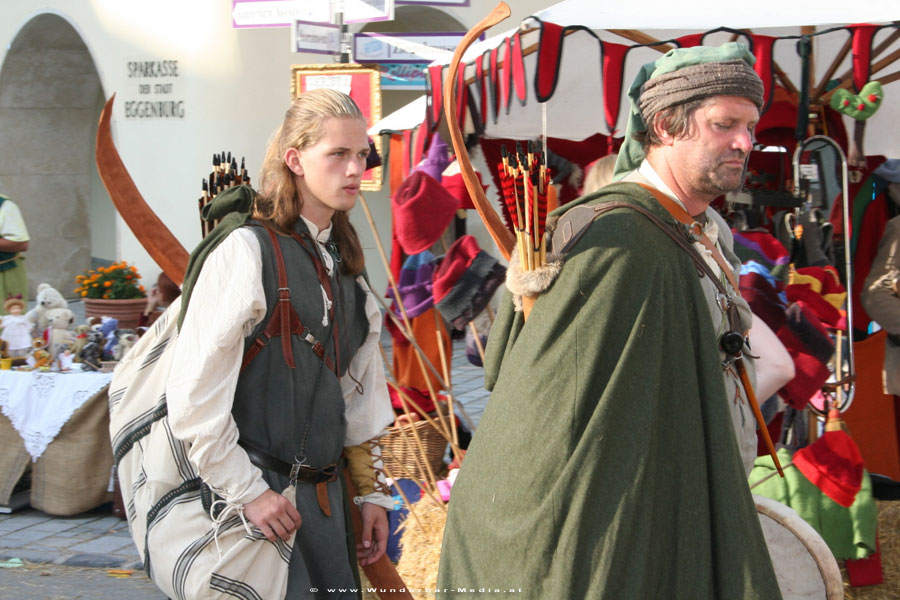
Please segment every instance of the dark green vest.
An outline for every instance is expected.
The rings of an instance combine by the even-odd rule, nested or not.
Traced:
[[[322,467],[339,461],[345,438],[346,424],[340,380],[313,351],[311,344],[292,334],[292,346],[295,368],[290,370],[285,363],[280,338],[276,337],[255,357],[238,379],[232,412],[242,440],[263,451],[286,462],[294,462],[295,456],[305,457],[308,466]],[[353,537],[346,510],[348,500],[340,478],[327,484],[331,516],[327,518],[319,507],[314,484],[297,483],[295,504],[304,521],[296,535],[289,565],[287,599],[311,598],[310,588],[359,589]],[[326,356],[336,361],[332,330],[337,324],[340,360],[335,362],[341,375],[345,374],[352,359],[368,334],[368,322],[365,315],[365,294],[353,277],[340,274],[337,261],[331,281],[335,310],[327,325],[322,324],[325,307],[319,281],[310,254],[291,237],[278,235],[284,258],[293,307],[302,323],[326,348]],[[264,328],[276,306],[277,273],[272,244],[268,234],[262,227],[251,225],[262,250],[262,278],[268,308],[266,317],[245,342],[245,351]],[[289,483],[285,476],[263,469],[263,477],[272,489],[281,492]],[[330,598],[358,598],[358,592],[328,594]],[[301,234],[308,234],[305,224],[299,219],[294,230]],[[309,242],[308,249],[315,251],[315,243]]]
[[[291,463],[297,455],[306,457],[309,466],[320,467],[336,462],[341,454],[346,426],[340,380],[313,351],[309,343],[294,335],[291,341],[296,368],[290,369],[285,365],[280,338],[274,338],[253,360],[238,380],[232,412],[240,431],[241,439],[277,458]],[[323,295],[309,251],[315,251],[314,242],[309,242],[307,250],[289,236],[278,235],[287,271],[292,305],[302,323],[326,348],[326,355],[337,365],[342,376],[368,333],[368,324],[365,314],[365,294],[353,277],[340,274],[337,260],[331,280],[335,316],[323,326],[323,317],[326,313]],[[263,281],[268,310],[265,318],[245,342],[245,351],[265,326],[275,309],[278,284],[275,258],[269,236],[261,226],[252,226],[262,249]],[[338,332],[339,362],[336,357],[333,336],[335,324]],[[302,220],[295,225],[295,232],[309,235]]]

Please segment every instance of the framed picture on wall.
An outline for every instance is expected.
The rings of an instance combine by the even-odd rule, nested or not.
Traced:
[[[382,103],[380,83],[381,73],[378,69],[358,64],[329,64],[325,65],[295,65],[291,67],[291,97],[296,98],[299,94],[308,90],[325,87],[336,89],[345,93],[353,99],[366,117],[368,128],[380,120],[382,115]],[[383,177],[382,167],[379,166],[364,172],[361,183],[361,189],[367,191],[375,191],[381,188]],[[375,136],[374,142],[379,155],[383,155],[380,136]]]

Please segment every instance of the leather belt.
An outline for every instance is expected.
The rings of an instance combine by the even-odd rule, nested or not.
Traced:
[[[245,450],[252,463],[258,467],[270,470],[289,478],[291,483],[300,482],[312,484],[335,481],[338,473],[337,463],[321,468],[314,468],[294,463],[289,463],[250,446],[241,440],[238,444]]]
[[[338,472],[338,464],[333,464],[320,468],[314,468],[296,463],[289,463],[259,450],[251,446],[246,442],[239,440],[238,444],[245,450],[251,462],[258,467],[272,471],[289,478],[291,484],[294,485],[299,482],[315,485],[317,502],[321,510],[326,517],[331,517],[330,502],[328,496],[327,483],[337,480]]]

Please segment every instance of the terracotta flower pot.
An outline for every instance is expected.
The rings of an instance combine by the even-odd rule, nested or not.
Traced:
[[[118,320],[118,328],[123,329],[137,327],[146,304],[146,298],[123,299],[100,299],[84,298],[85,312],[86,317],[98,317],[107,316]]]

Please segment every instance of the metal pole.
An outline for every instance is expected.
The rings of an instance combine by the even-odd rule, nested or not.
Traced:
[[[832,138],[822,135],[816,135],[808,138],[797,145],[793,158],[794,180],[794,194],[799,195],[799,166],[802,153],[811,142],[819,142],[830,145],[835,149],[841,160],[842,192],[842,206],[844,237],[845,282],[847,294],[847,307],[848,371],[850,382],[845,400],[840,407],[842,413],[848,409],[853,399],[855,368],[853,324],[853,303],[852,292],[853,286],[851,254],[851,236],[852,232],[850,219],[848,179],[848,165],[845,153],[837,143]],[[841,365],[837,365],[835,377],[838,382],[842,379]]]

